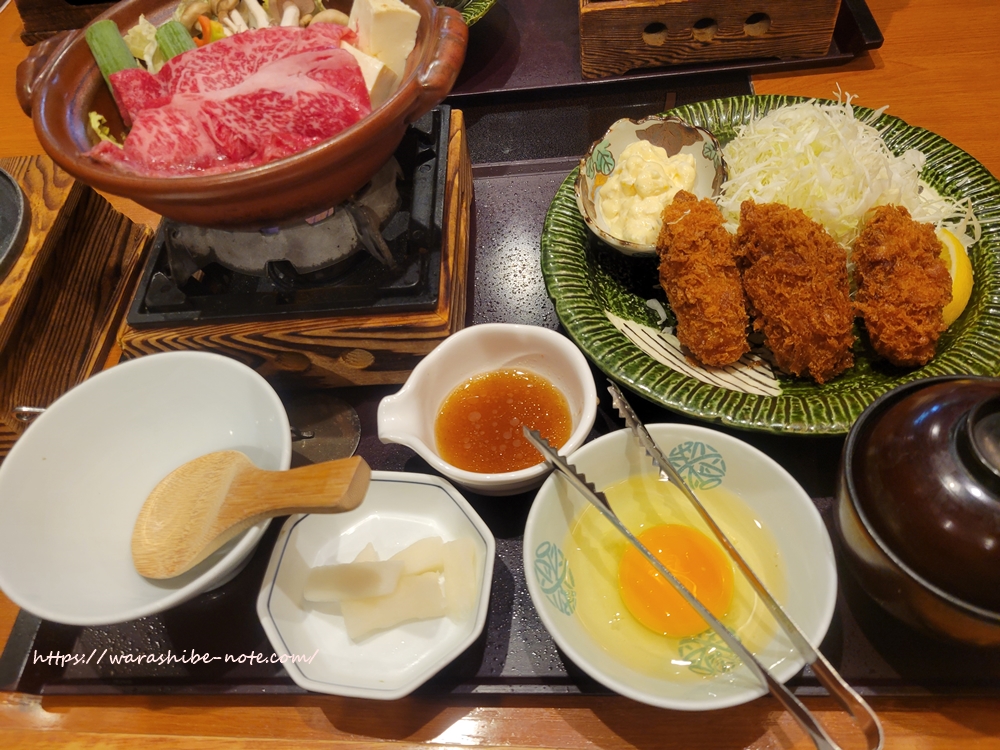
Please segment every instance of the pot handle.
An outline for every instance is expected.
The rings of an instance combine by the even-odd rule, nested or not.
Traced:
[[[968,412],[962,416],[957,429],[952,435],[953,444],[964,467],[996,496],[1000,494],[1000,396],[991,396],[981,400]]]
[[[436,40],[430,63],[421,70],[417,79],[422,90],[404,119],[404,124],[410,124],[424,115],[445,98],[450,92],[460,72],[465,56],[468,38],[468,28],[459,12],[451,8],[440,6],[435,9],[431,22],[430,36]]]
[[[30,117],[32,112],[33,94],[37,84],[45,71],[50,60],[59,54],[62,50],[76,35],[79,30],[65,30],[34,45],[25,59],[18,64],[16,71],[16,80],[15,84],[17,100],[24,113]]]

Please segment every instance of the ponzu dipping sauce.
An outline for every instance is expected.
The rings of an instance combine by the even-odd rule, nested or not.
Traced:
[[[482,473],[502,473],[528,468],[541,462],[541,456],[523,436],[522,425],[536,430],[556,448],[562,447],[569,439],[572,429],[572,418],[566,397],[548,380],[530,371],[518,369],[501,369],[474,376],[455,388],[443,402],[435,422],[435,436],[438,452],[443,460],[460,469]]]

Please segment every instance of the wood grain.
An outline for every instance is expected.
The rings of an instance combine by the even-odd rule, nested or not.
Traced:
[[[754,87],[757,94],[781,94],[831,98],[838,89],[856,96],[856,103],[873,108],[887,107],[887,113],[942,136],[978,159],[995,176],[1000,177],[1000,140],[997,136],[997,124],[1000,120],[1000,82],[992,72],[1000,52],[1000,4],[993,0],[967,0],[956,17],[945,11],[946,6],[931,0],[869,0],[870,9],[885,38],[884,46],[844,66],[754,76]],[[960,33],[950,29],[949,24],[961,18]]]
[[[266,519],[303,513],[333,513],[353,510],[363,501],[370,482],[371,470],[362,457],[354,456],[302,466],[283,471],[270,471],[257,468],[244,453],[227,449],[203,455],[180,466],[161,480],[146,499],[136,520],[131,542],[132,557],[137,571],[146,578],[169,579],[188,571],[234,537]]]
[[[114,3],[71,3],[64,0],[14,0],[23,21],[24,27],[21,38],[24,44],[33,44],[63,30],[81,28],[94,18],[109,8]]]
[[[0,130],[0,156],[9,157],[42,154],[43,150],[34,132],[30,118],[24,115],[17,102],[15,93],[16,66],[28,56],[29,48],[22,43],[20,36],[23,27],[16,8],[12,5],[0,14],[0,89],[3,105],[3,126]]]
[[[24,276],[18,300],[24,313],[17,318],[0,349],[0,422],[5,426],[0,435],[0,455],[6,454],[12,443],[10,436],[20,434],[26,425],[13,417],[12,408],[19,405],[46,407],[60,395],[102,367],[121,319],[122,308],[135,282],[140,259],[152,233],[118,214],[104,199],[88,188],[80,188],[77,203],[70,209],[68,200],[55,212],[37,200],[37,220],[49,230],[37,243],[45,251],[38,253],[29,275]],[[46,195],[45,185],[31,185],[29,181],[58,176],[51,170],[25,170],[31,194]],[[35,157],[31,163],[46,162],[48,157]]]
[[[752,58],[788,58],[821,56],[828,53],[840,5],[840,0],[680,0],[580,0],[579,22],[581,66],[584,79],[618,75],[635,69],[696,62]]]
[[[343,386],[403,383],[417,363],[447,336],[465,326],[472,187],[472,179],[462,113],[452,109],[441,255],[442,268],[437,306],[435,310],[404,313],[387,313],[259,322],[227,323],[136,328],[124,323],[117,338],[124,359],[162,351],[205,350],[226,354],[252,367],[275,384],[318,388]]]
[[[134,697],[117,696],[43,697],[0,693],[0,748],[39,750],[54,748],[183,748],[189,750],[241,750],[253,748],[428,748],[477,747],[672,750],[782,750],[811,747],[785,713],[767,697],[737,708],[701,714],[660,711],[618,697],[474,696],[444,699],[412,697],[389,704],[324,696]],[[890,105],[890,113],[940,134],[975,156],[996,175],[1000,175],[1000,145],[996,125],[1000,120],[1000,77],[993,75],[1000,36],[1000,4],[993,0],[967,0],[960,8],[933,0],[867,0],[886,39],[884,47],[844,67],[754,77],[757,92],[830,97],[838,82],[867,106]],[[993,750],[1000,747],[1000,702],[994,697],[927,695],[871,701],[885,724],[889,750]],[[0,130],[0,156],[40,153],[29,120],[18,112],[13,95],[11,62],[24,56],[15,7],[0,13],[0,99],[4,113],[13,113]],[[848,749],[860,747],[859,738],[829,700],[809,697],[805,701]],[[5,643],[18,608],[0,593],[0,645]]]
[[[0,280],[0,352],[4,349],[20,319],[48,260],[58,243],[67,222],[83,191],[68,174],[59,168],[46,156],[0,158],[0,166],[12,176],[22,189],[30,218],[30,228],[24,247],[7,275]]]
[[[285,697],[126,697],[74,698],[9,695],[0,695],[0,747],[46,748],[58,745],[110,748],[141,747],[199,748],[290,747],[456,747],[561,748],[585,750],[733,750],[739,748],[775,750],[805,749],[813,747],[774,699],[764,698],[740,707],[701,714],[659,710],[617,697],[475,697],[444,700],[406,698],[390,704],[317,695]],[[909,750],[947,749],[992,750],[1000,746],[1000,729],[995,700],[939,697],[874,701],[887,729],[887,748]],[[805,701],[846,750],[859,750],[864,746],[847,721],[828,699],[809,698]]]

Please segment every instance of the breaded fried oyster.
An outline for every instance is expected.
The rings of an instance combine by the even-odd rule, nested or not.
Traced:
[[[748,200],[741,205],[741,219],[735,243],[735,250],[755,329],[762,332],[779,369],[797,376],[808,376],[820,383],[827,382],[853,365],[852,347],[855,339],[852,329],[854,313],[849,294],[846,254],[821,225],[807,217],[802,211],[780,204],[758,204]]]
[[[952,279],[941,256],[944,248],[932,225],[914,221],[906,208],[901,206],[883,206],[876,209],[855,243],[852,256],[857,286],[856,307],[859,315],[863,318],[873,347],[878,354],[897,366],[925,365],[935,354],[937,341],[945,327],[942,312],[952,297]]]
[[[748,316],[742,287],[733,252],[733,237],[725,230],[721,213],[713,201],[707,199],[699,200],[689,192],[680,191],[664,209],[662,226],[657,243],[660,283],[677,318],[676,336],[695,358],[705,365],[721,366],[733,363],[750,350],[747,341]]]

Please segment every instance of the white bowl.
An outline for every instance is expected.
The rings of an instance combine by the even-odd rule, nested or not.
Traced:
[[[540,489],[527,519],[524,540],[524,563],[530,596],[543,622],[560,648],[584,671],[610,689],[638,701],[660,707],[685,710],[709,710],[742,704],[768,692],[743,666],[728,672],[716,670],[700,646],[719,639],[712,634],[693,637],[682,647],[688,655],[679,659],[680,648],[663,641],[663,667],[678,671],[678,677],[650,673],[627,663],[627,657],[611,654],[583,624],[580,615],[585,587],[593,586],[586,572],[566,562],[576,560],[567,541],[570,527],[589,503],[560,476],[551,476]],[[837,588],[835,560],[828,532],[812,500],[787,472],[760,451],[728,435],[705,428],[672,424],[656,424],[647,426],[654,439],[689,483],[718,484],[722,490],[739,497],[774,540],[781,566],[753,563],[753,552],[764,553],[761,530],[734,531],[722,514],[712,514],[731,538],[767,584],[769,575],[783,582],[768,588],[815,646],[823,640],[833,615]],[[635,474],[651,472],[653,465],[627,429],[597,438],[569,458],[600,491]],[[758,603],[746,632],[757,632],[760,646],[751,650],[779,681],[787,681],[803,667],[804,662]],[[720,501],[705,487],[693,487],[706,507]],[[672,507],[688,518],[696,517],[689,503],[681,499]],[[603,518],[608,532],[604,544],[626,542]],[[635,621],[634,627],[648,638],[660,639]],[[715,657],[727,648],[717,641]],[[734,581],[742,577],[734,564]],[[626,630],[619,630],[618,638],[627,638]],[[619,610],[631,618],[619,600]],[[617,577],[616,568],[606,574]]]
[[[112,367],[62,395],[24,432],[0,467],[0,589],[19,606],[49,621],[75,625],[101,625],[131,620],[165,610],[223,582],[236,573],[266,529],[266,522],[251,528],[184,575],[156,582],[138,575],[133,565],[130,543],[135,520],[150,490],[174,468],[205,453],[225,449],[242,450],[258,467],[274,470],[288,469],[291,454],[289,422],[279,398],[263,378],[248,367],[221,355],[193,352],[169,352],[144,357]]]
[[[441,478],[421,474],[375,471],[365,501],[355,510],[339,514],[298,515],[289,518],[279,534],[257,602],[257,613],[274,649],[295,683],[308,690],[336,695],[389,700],[408,695],[474,643],[482,631],[487,617],[496,541],[486,525],[457,490]],[[464,536],[473,539],[477,550],[479,591],[476,609],[467,620],[458,623],[446,617],[406,623],[354,643],[347,634],[337,604],[308,605],[303,599],[303,589],[310,567],[349,562],[370,542],[383,560],[420,539],[438,535],[447,542]],[[293,661],[292,657],[305,657],[306,661]]]
[[[598,207],[601,187],[614,169],[623,151],[631,144],[641,139],[665,149],[669,157],[682,153],[694,156],[696,169],[695,183],[691,192],[699,199],[717,197],[728,175],[720,144],[713,134],[705,129],[685,122],[679,118],[654,115],[638,121],[624,118],[613,123],[602,138],[593,143],[581,161],[574,189],[577,205],[587,226],[598,238],[627,255],[640,256],[656,256],[656,246],[637,243],[617,237],[611,231]]]
[[[505,368],[522,367],[547,379],[565,395],[573,418],[571,436],[561,451],[570,453],[584,443],[595,421],[598,400],[592,372],[586,358],[568,338],[554,331],[537,326],[495,323],[471,326],[448,337],[418,364],[399,392],[383,399],[378,408],[378,434],[382,443],[397,443],[409,446],[435,469],[457,483],[484,495],[510,495],[538,487],[551,469],[543,462],[522,470],[500,473],[479,473],[460,469],[446,462],[438,455],[434,434],[435,419],[443,402],[453,389],[474,375]]]

